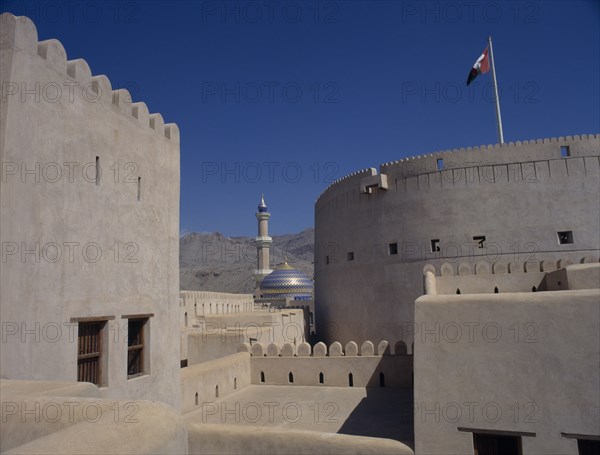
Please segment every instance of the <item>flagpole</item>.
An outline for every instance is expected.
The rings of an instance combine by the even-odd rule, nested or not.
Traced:
[[[492,77],[495,95],[496,118],[497,120],[497,128],[499,143],[502,144],[504,143],[504,138],[503,134],[502,121],[500,107],[499,95],[497,82],[494,62],[492,42],[492,37],[489,35],[488,40],[490,55]]]

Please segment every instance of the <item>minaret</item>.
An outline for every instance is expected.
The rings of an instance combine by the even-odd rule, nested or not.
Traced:
[[[272,242],[272,238],[268,236],[268,222],[271,215],[264,200],[264,196],[261,194],[261,201],[258,207],[258,211],[255,215],[258,221],[258,236],[256,237],[257,257],[257,269],[255,270],[256,286],[256,295],[259,296],[258,289],[263,278],[272,272],[270,268],[270,250]]]

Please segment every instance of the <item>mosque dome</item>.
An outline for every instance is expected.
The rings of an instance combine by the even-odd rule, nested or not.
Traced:
[[[305,272],[293,268],[286,262],[264,278],[260,284],[260,291],[262,298],[284,299],[287,298],[297,300],[312,300],[314,287],[313,282]]]

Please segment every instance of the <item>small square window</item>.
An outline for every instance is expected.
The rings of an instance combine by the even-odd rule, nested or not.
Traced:
[[[398,244],[394,242],[395,243],[389,243],[388,246],[388,254],[391,255],[397,255],[398,253]]]
[[[349,261],[353,261],[354,259],[354,252],[348,252],[347,255],[347,260]]]
[[[432,239],[431,242],[431,252],[439,252],[440,250],[440,240],[438,239]]]
[[[473,239],[476,248],[484,249],[484,243],[486,239],[486,237],[484,236],[474,236]]]
[[[574,243],[573,239],[573,235],[572,231],[562,231],[557,233],[558,237],[559,244],[570,244]]]
[[[571,155],[570,151],[570,147],[568,146],[561,146],[561,157],[570,157]]]

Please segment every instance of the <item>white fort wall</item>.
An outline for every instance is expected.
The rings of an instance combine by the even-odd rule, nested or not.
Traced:
[[[313,348],[305,342],[295,346],[288,342],[281,347],[273,343],[266,345],[259,343],[240,346],[240,351],[251,352],[251,384],[344,387],[382,387],[407,388],[412,386],[412,356],[407,354],[406,346],[401,343],[395,346],[395,354],[391,356],[391,349],[384,339],[376,346],[370,341],[364,341],[360,347],[355,341],[348,342],[344,349],[340,342],[333,342],[329,348],[322,342],[317,343]]]
[[[192,365],[237,353],[240,343],[253,341],[265,343],[275,343],[282,345],[286,342],[302,342],[309,334],[305,323],[303,310],[299,309],[284,308],[255,310],[252,294],[237,294],[203,291],[180,291],[181,365]]]
[[[538,263],[546,259],[580,262],[585,257],[597,261],[600,247],[598,238],[600,213],[599,176],[600,138],[595,134],[456,150],[416,157],[382,165],[379,174],[374,168],[360,171],[337,181],[322,193],[315,205],[315,294],[319,335],[328,341],[339,340],[344,343],[353,339],[359,342],[378,337],[388,339],[393,345],[397,339],[411,345],[414,317],[414,300],[423,294],[422,268],[427,262],[438,268],[446,261],[456,269],[459,263],[469,263],[473,271],[477,262],[521,263]],[[572,243],[559,244],[557,232],[572,232]],[[474,236],[485,236],[484,248],[478,248]],[[439,251],[432,251],[431,240],[439,240]],[[397,254],[390,254],[389,244],[396,244]]]
[[[1,377],[15,379],[77,381],[78,339],[79,322],[87,318],[107,320],[102,340],[102,397],[159,400],[179,407],[179,361],[179,276],[178,272],[179,218],[179,133],[176,124],[164,124],[161,114],[150,114],[144,103],[132,103],[127,90],[113,90],[106,76],[93,76],[84,59],[67,61],[65,49],[57,39],[39,42],[34,24],[28,18],[0,15],[0,86],[3,92],[0,107],[0,160],[3,168],[0,183],[2,263],[0,273],[0,305],[2,316]],[[131,380],[127,376],[127,318],[142,315],[149,319],[144,329],[144,374]]]

